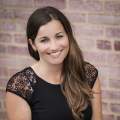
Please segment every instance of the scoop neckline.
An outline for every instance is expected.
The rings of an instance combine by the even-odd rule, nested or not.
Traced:
[[[40,79],[38,81],[39,83],[41,79],[42,82],[43,82],[49,85],[54,86],[59,86],[57,87],[61,86],[62,83],[54,84],[47,81],[43,78],[37,75],[33,68],[30,66],[29,67],[37,78]]]

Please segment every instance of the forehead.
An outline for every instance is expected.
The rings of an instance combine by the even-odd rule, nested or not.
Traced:
[[[63,26],[59,20],[52,20],[46,24],[41,26],[38,31],[38,35],[45,35],[59,32],[64,32],[64,27]]]

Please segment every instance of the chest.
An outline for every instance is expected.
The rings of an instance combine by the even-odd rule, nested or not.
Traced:
[[[61,88],[60,90],[60,86],[53,86],[55,87],[47,86],[42,86],[40,87],[36,87],[36,88],[32,97],[32,100],[31,107],[33,119],[31,120],[74,120],[72,114],[72,113],[67,103],[66,99],[62,93]]]

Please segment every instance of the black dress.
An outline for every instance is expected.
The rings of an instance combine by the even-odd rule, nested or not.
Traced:
[[[61,89],[59,84],[57,85],[49,83],[44,80],[38,76],[36,74],[32,68],[30,67],[28,67],[17,73],[11,77],[7,84],[6,91],[8,91],[13,93],[23,98],[30,106],[32,114],[32,120],[74,120],[70,109],[68,106],[66,99],[62,93]],[[97,69],[92,65],[88,63],[85,64],[86,77],[91,88],[92,88],[94,84],[97,77],[98,73]],[[92,112],[92,110],[90,105],[89,104],[83,112],[84,114],[84,120],[91,120]]]

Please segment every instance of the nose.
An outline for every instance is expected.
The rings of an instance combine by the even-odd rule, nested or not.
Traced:
[[[51,41],[50,45],[50,49],[53,51],[57,51],[58,49],[58,45],[56,41],[54,40],[52,41]]]

